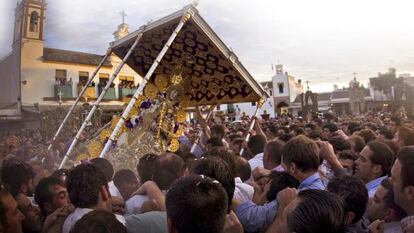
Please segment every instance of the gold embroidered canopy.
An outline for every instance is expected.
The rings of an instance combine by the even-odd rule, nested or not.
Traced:
[[[188,107],[200,105],[206,105],[257,101],[268,98],[266,93],[239,61],[237,57],[220,39],[202,18],[194,6],[190,5],[181,10],[147,25],[119,40],[113,42],[113,52],[121,58],[125,56],[139,34],[143,32],[142,38],[126,62],[135,72],[144,77],[171,35],[185,13],[189,11],[193,13],[192,17],[188,20],[171,45],[152,76],[149,80],[149,85],[153,84],[158,86],[155,80],[169,77],[179,74],[183,79],[181,83],[185,94],[180,96],[188,103],[184,104]]]

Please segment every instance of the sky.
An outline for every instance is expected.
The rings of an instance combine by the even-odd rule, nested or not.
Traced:
[[[317,92],[331,91],[334,83],[340,87],[347,86],[356,73],[356,78],[366,85],[370,77],[376,76],[378,72],[386,72],[389,67],[395,67],[398,73],[410,73],[414,76],[414,28],[413,17],[414,1],[406,0],[292,0],[200,0],[197,8],[200,14],[225,43],[229,47],[236,53],[242,63],[257,81],[270,81],[273,74],[272,64],[281,63],[289,74],[304,81],[308,80],[310,89]],[[104,54],[110,42],[114,39],[112,34],[122,20],[119,12],[125,10],[127,14],[126,21],[129,25],[131,32],[151,20],[155,20],[182,8],[193,1],[183,0],[47,0],[45,38],[45,46],[48,47]],[[8,54],[11,50],[14,22],[14,8],[19,0],[0,0],[0,58]]]

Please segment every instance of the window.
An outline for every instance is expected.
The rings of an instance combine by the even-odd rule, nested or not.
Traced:
[[[251,102],[252,106],[256,106],[256,102],[252,102],[252,104]]]
[[[279,93],[284,93],[284,83],[278,83],[278,85]]]
[[[269,94],[271,97],[273,93],[272,94],[272,90],[271,91],[270,89]]]
[[[79,82],[82,86],[86,85],[87,81],[88,83],[89,76],[89,72],[81,71],[79,71]]]
[[[30,32],[38,32],[39,16],[38,12],[37,11],[33,11],[30,16],[30,26],[29,28]]]
[[[99,76],[99,86],[106,86],[106,85],[109,80],[109,74],[105,73],[100,73]]]
[[[222,109],[219,107],[222,105],[217,105],[217,110],[218,110]]]
[[[122,88],[136,89],[134,88],[136,88],[134,80],[134,76],[123,75],[119,75],[119,81],[120,81],[118,86]]]
[[[67,72],[66,70],[56,69],[55,72],[55,76],[56,84],[59,85],[65,85],[67,80],[66,81],[67,77]]]

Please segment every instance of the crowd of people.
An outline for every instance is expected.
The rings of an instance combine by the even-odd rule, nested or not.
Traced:
[[[414,132],[413,121],[397,115],[370,113],[357,117],[315,116],[310,122],[298,117],[285,116],[273,119],[259,119],[254,117],[237,123],[207,121],[197,113],[197,124],[188,124],[180,139],[180,149],[175,153],[154,154],[149,153],[140,158],[135,171],[124,169],[114,171],[113,164],[102,158],[87,160],[69,169],[56,169],[46,166],[44,159],[37,160],[35,150],[26,150],[20,154],[11,141],[19,139],[14,134],[3,138],[7,147],[2,160],[0,196],[0,232],[85,233],[99,232],[106,233],[230,233],[255,232],[278,233],[339,232],[354,233],[365,232],[380,233],[414,232]],[[28,147],[40,138],[36,134],[30,134],[18,143]],[[64,149],[64,143],[53,148],[58,158]],[[197,140],[198,131],[194,125],[200,126],[203,135]],[[254,119],[253,129],[249,131],[249,124]],[[246,134],[251,135],[246,143]],[[198,144],[192,149],[195,140]]]

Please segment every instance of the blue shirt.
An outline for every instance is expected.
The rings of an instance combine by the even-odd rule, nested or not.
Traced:
[[[266,204],[261,206],[256,204],[251,201],[244,202],[237,207],[235,211],[237,216],[242,224],[246,232],[252,232],[265,231],[272,222],[276,216],[278,207],[277,199],[276,199]],[[325,186],[322,181],[320,177],[318,171],[316,173],[310,176],[301,183],[298,188],[299,190],[312,189],[319,189],[324,190]]]
[[[382,181],[388,177],[389,176],[383,176],[366,183],[366,187],[368,191],[369,198],[373,197],[378,188],[381,184]]]

